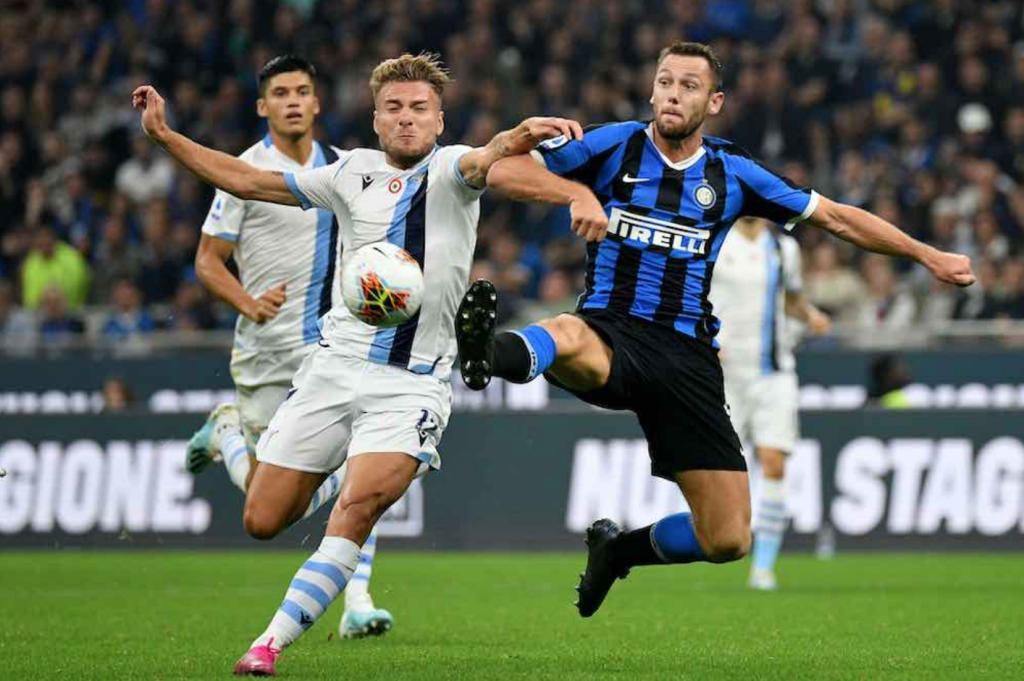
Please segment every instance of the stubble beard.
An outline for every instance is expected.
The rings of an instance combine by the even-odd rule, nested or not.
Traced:
[[[664,139],[675,142],[681,141],[691,136],[703,123],[705,119],[704,115],[699,115],[680,126],[669,126],[662,123],[660,119],[655,121],[656,127],[659,134]]]
[[[436,143],[436,139],[433,143],[425,144],[419,149],[415,151],[409,151],[400,147],[396,144],[390,144],[386,145],[381,142],[381,148],[392,161],[404,168],[409,168],[414,166],[425,158],[431,151]]]

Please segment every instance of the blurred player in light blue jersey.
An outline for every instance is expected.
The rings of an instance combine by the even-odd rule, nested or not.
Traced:
[[[800,246],[791,236],[775,233],[768,221],[754,218],[740,218],[723,241],[709,295],[722,327],[717,339],[722,347],[720,355],[731,421],[742,442],[753,444],[761,469],[760,498],[753,517],[753,563],[749,583],[754,589],[773,590],[777,587],[774,567],[786,527],[784,482],[785,460],[794,447],[798,436],[798,389],[790,317],[805,324],[810,332],[824,335],[830,327],[830,318],[808,302],[802,292]]]
[[[245,493],[256,468],[255,445],[279,406],[286,400],[295,373],[321,337],[317,323],[338,296],[335,264],[338,244],[338,223],[330,210],[305,211],[296,207],[240,199],[218,189],[204,225],[195,266],[202,284],[239,311],[231,360],[231,374],[236,386],[237,405],[220,405],[190,441],[186,451],[186,468],[199,474],[212,460],[222,460],[233,483]],[[317,168],[335,162],[341,151],[313,140],[313,126],[320,107],[315,92],[315,67],[302,57],[287,55],[271,59],[258,75],[257,113],[267,120],[269,130],[265,137],[241,154],[240,158],[260,168],[287,171]],[[344,638],[386,633],[393,625],[393,616],[386,610],[375,608],[368,589],[378,536],[375,528],[364,545],[357,576],[345,594],[345,611],[339,628]],[[305,518],[338,494],[347,467],[343,466],[326,479],[303,514]],[[233,256],[241,279],[235,278],[225,264]]]
[[[257,446],[258,466],[250,481],[245,524],[250,532],[274,534],[301,515],[329,474],[346,461],[348,469],[321,544],[296,573],[272,619],[234,668],[236,674],[273,675],[280,651],[301,637],[356,578],[362,545],[383,513],[402,496],[416,477],[441,467],[439,445],[451,411],[452,395],[449,380],[456,353],[455,310],[466,289],[476,241],[480,197],[491,165],[505,156],[525,154],[543,140],[563,135],[576,140],[583,135],[578,123],[556,118],[530,118],[478,148],[436,144],[445,126],[440,97],[449,77],[433,55],[404,55],[376,66],[369,83],[375,106],[373,122],[381,148],[341,151],[336,162],[316,168],[271,172],[197,144],[169,128],[164,117],[164,99],[149,85],[133,91],[133,106],[144,109],[141,122],[147,134],[190,171],[208,183],[244,199],[328,210],[337,218],[343,261],[362,246],[385,242],[400,246],[419,262],[425,280],[420,312],[397,327],[379,328],[365,324],[337,302],[317,321],[321,337],[295,376],[289,396],[273,416]],[[585,227],[604,221],[598,199],[585,190],[571,212]]]

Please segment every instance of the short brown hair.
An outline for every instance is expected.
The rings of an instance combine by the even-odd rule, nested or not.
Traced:
[[[708,63],[714,78],[711,91],[716,92],[722,89],[722,76],[723,66],[711,46],[703,43],[680,41],[676,41],[662,50],[659,55],[658,62],[659,66],[669,55],[684,56],[690,56],[704,58]]]
[[[440,61],[440,55],[433,53],[422,53],[416,56],[406,53],[398,57],[386,60],[375,67],[371,75],[369,84],[374,101],[385,84],[391,82],[413,82],[420,81],[428,83],[440,98],[443,92],[444,86],[451,80],[447,70]]]

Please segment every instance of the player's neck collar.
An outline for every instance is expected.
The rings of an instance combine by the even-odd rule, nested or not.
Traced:
[[[311,152],[305,163],[301,163],[296,159],[287,154],[275,144],[271,134],[268,130],[262,141],[263,146],[275,153],[280,157],[304,168],[311,165],[316,165],[316,160],[321,153],[318,143],[314,138],[312,141]]]
[[[669,167],[675,170],[684,170],[690,167],[699,161],[704,155],[706,151],[703,145],[691,156],[678,162],[674,162],[665,155],[655,142],[654,133],[654,124],[652,121],[646,129],[646,133],[652,145],[658,153],[664,163]]]

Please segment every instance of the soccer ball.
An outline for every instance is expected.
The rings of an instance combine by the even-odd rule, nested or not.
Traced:
[[[342,277],[342,297],[349,311],[356,317],[367,324],[378,327],[393,327],[407,321],[417,313],[421,305],[424,283],[420,264],[407,251],[392,243],[375,243],[360,248],[345,262]]]

